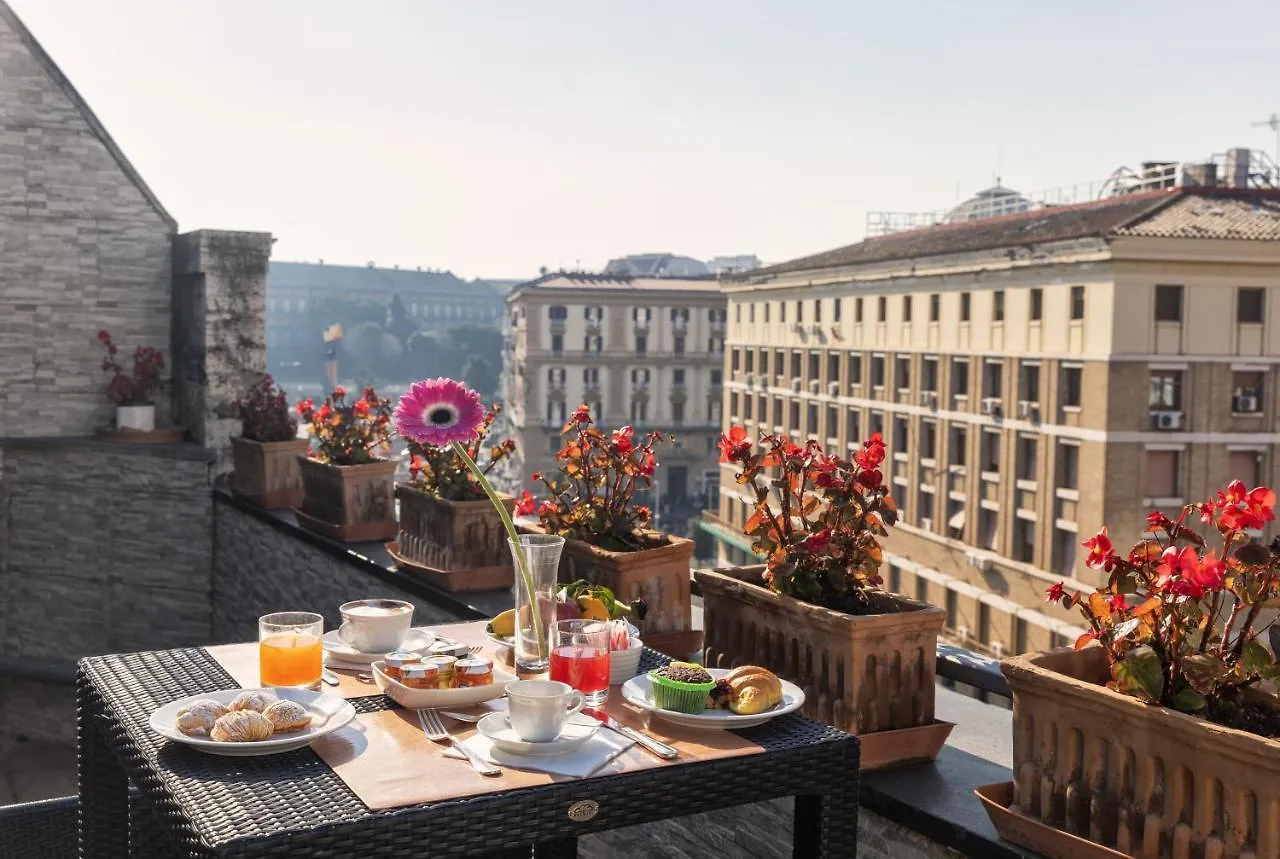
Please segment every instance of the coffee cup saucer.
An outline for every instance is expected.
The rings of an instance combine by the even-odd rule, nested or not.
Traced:
[[[545,742],[531,742],[521,739],[510,723],[508,712],[493,712],[482,717],[476,725],[478,732],[493,742],[496,748],[514,755],[535,756],[551,756],[565,754],[578,748],[593,736],[601,727],[600,723],[588,716],[577,714],[569,716],[556,739]]]
[[[327,656],[336,660],[366,666],[386,656],[387,652],[368,653],[356,650],[339,636],[338,630],[335,629],[325,633],[322,639],[322,646]],[[419,629],[410,629],[404,641],[397,650],[412,652],[420,652],[428,648],[437,639],[430,631]]]

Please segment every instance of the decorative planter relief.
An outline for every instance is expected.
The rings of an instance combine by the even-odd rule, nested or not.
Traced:
[[[297,457],[304,491],[302,506],[296,510],[300,526],[333,539],[346,542],[381,541],[393,538],[398,530],[395,514],[393,488],[397,462],[382,459],[366,464],[344,466],[327,464],[301,455]]]
[[[301,506],[303,499],[302,482],[298,462],[300,456],[306,453],[310,443],[305,439],[276,442],[258,442],[234,435],[231,439],[234,466],[232,489],[235,494],[253,504],[266,509],[284,509]]]
[[[503,523],[493,504],[486,499],[473,501],[448,501],[403,484],[396,484],[394,494],[399,503],[399,529],[395,542],[387,548],[397,561],[417,571],[438,586],[450,591],[469,591],[511,588],[513,581],[513,568]],[[502,494],[502,502],[509,512],[515,507],[515,499]]]

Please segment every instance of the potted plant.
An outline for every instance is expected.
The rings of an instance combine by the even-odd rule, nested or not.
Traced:
[[[805,714],[863,737],[863,768],[934,757],[952,727],[934,720],[934,680],[937,636],[945,620],[945,610],[880,590],[882,555],[880,540],[897,520],[897,511],[879,470],[886,448],[877,432],[848,460],[824,453],[814,439],[801,446],[777,435],[763,434],[757,451],[740,426],[721,437],[722,461],[738,465],[737,482],[754,495],[754,512],[743,527],[764,565],[694,573],[703,597],[707,664],[718,668],[750,663],[762,665],[806,688]]]
[[[1014,785],[1011,809],[1054,827],[1063,838],[1073,834],[1132,856],[1280,856],[1280,701],[1274,693],[1280,666],[1262,638],[1275,619],[1264,604],[1280,596],[1280,540],[1264,547],[1248,536],[1274,519],[1275,492],[1234,481],[1210,500],[1186,506],[1175,521],[1158,511],[1148,516],[1144,537],[1124,557],[1116,553],[1105,528],[1085,543],[1087,565],[1107,573],[1107,585],[1086,596],[1069,592],[1059,583],[1048,589],[1049,600],[1081,610],[1089,629],[1072,647],[1003,661],[1014,700]],[[1197,516],[1206,527],[1207,538],[1187,523]]]
[[[396,461],[377,456],[391,447],[391,406],[389,400],[378,398],[373,388],[365,388],[360,398],[348,403],[346,388],[338,385],[318,408],[310,398],[300,402],[297,408],[303,422],[307,424],[314,446],[308,454],[297,456],[303,487],[303,502],[296,512],[300,526],[337,540],[353,542],[391,539],[397,532],[393,492]]]
[[[516,509],[522,516],[536,513],[543,531],[566,538],[560,573],[561,581],[583,580],[609,588],[623,604],[641,600],[648,608],[638,625],[646,645],[683,658],[700,648],[700,636],[692,629],[690,569],[694,542],[652,530],[652,510],[633,501],[637,490],[650,488],[658,465],[654,449],[663,436],[655,431],[638,438],[630,425],[608,433],[594,426],[588,407],[583,404],[572,415],[562,430],[565,441],[557,456],[557,475],[532,474],[532,478],[544,484],[548,497],[539,504],[527,491]]]
[[[307,453],[310,441],[296,437],[298,425],[290,409],[284,388],[278,387],[270,374],[265,374],[237,403],[242,421],[241,435],[231,437],[234,469],[231,483],[233,492],[250,503],[266,509],[281,509],[301,506],[303,494],[297,456]]]
[[[107,330],[103,329],[98,332],[97,338],[105,350],[102,366],[103,371],[111,374],[106,391],[108,397],[116,406],[116,430],[121,431],[131,430],[150,434],[155,428],[155,404],[153,398],[162,385],[161,374],[164,368],[164,360],[160,351],[151,347],[137,346],[134,351],[132,371],[126,371],[117,359],[118,349]]]
[[[399,503],[399,530],[396,541],[386,547],[399,564],[415,569],[438,586],[453,592],[509,588],[514,580],[511,556],[505,543],[504,524],[477,477],[451,446],[423,443],[408,429],[402,434],[408,442],[410,481],[395,486],[395,496]],[[477,398],[468,397],[464,386],[450,379],[417,381],[404,396],[411,402],[424,404],[448,397],[462,403],[468,414],[464,418],[477,428],[463,446],[470,460],[480,466],[481,476],[488,476],[499,463],[511,457],[516,443],[509,438],[487,447],[485,442],[501,407],[495,405],[484,411]],[[516,500],[508,495],[498,494],[509,514]]]

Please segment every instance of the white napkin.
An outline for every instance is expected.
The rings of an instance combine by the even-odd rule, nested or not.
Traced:
[[[593,775],[633,745],[633,741],[602,725],[594,735],[579,747],[562,755],[544,757],[517,755],[496,748],[492,740],[479,733],[462,742],[468,749],[487,762],[504,767],[541,772],[565,777],[584,778]],[[451,746],[443,754],[447,757],[460,758],[465,757],[455,748]]]

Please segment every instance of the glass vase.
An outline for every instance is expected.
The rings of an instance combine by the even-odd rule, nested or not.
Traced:
[[[551,642],[554,635],[556,615],[555,607],[559,562],[565,542],[564,537],[542,534],[519,535],[519,546],[508,538],[515,572],[513,591],[516,620],[515,633],[514,660],[518,675],[543,674],[549,670]]]

